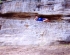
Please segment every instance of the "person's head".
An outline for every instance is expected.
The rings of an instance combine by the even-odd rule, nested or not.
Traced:
[[[35,14],[35,18],[38,18],[40,16],[36,15]]]

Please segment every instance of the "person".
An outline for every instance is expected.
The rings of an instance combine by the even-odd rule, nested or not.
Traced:
[[[45,18],[36,16],[35,19],[37,21],[49,22],[48,18]]]

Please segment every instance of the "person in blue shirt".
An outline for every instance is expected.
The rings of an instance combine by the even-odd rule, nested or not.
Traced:
[[[36,16],[35,19],[37,21],[49,22],[50,21],[46,18]]]

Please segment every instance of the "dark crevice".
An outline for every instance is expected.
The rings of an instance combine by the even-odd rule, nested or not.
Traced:
[[[0,31],[2,26],[3,25],[0,25]]]
[[[70,44],[70,41],[57,41],[61,44]]]
[[[0,12],[0,17],[12,17],[13,15],[13,13],[9,13],[1,14]]]
[[[26,18],[31,17],[35,17],[36,15],[40,17],[47,18],[50,20],[58,20],[62,18],[63,17],[70,17],[70,15],[59,15],[61,14],[53,15],[43,15],[36,13],[31,13],[19,12],[11,12],[9,13],[3,13],[5,14],[0,13],[0,17],[13,18],[11,17],[22,18]],[[66,20],[69,22],[70,22],[70,20]]]
[[[64,15],[39,15],[39,17],[48,18],[50,20],[55,20],[62,19],[60,18]]]
[[[1,14],[0,12],[0,17],[8,17],[6,18],[13,17],[24,18],[30,17],[30,15],[26,13],[7,13]]]

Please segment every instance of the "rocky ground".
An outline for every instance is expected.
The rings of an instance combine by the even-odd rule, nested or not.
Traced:
[[[55,45],[53,46],[0,46],[0,55],[70,55],[70,45]]]

